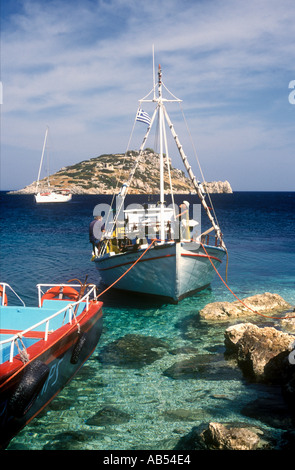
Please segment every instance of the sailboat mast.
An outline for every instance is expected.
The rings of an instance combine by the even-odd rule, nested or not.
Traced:
[[[47,138],[48,132],[48,127],[46,127],[45,135],[44,140],[42,152],[40,164],[39,169],[37,181],[36,190],[38,189],[40,177],[42,167],[43,163],[43,161],[46,145]]]
[[[160,238],[163,243],[165,241],[164,208],[165,201],[164,198],[164,167],[163,144],[163,126],[165,125],[164,120],[164,115],[162,99],[162,74],[161,67],[159,64],[158,75],[158,91],[159,99],[158,97],[159,111],[159,123],[160,145]]]

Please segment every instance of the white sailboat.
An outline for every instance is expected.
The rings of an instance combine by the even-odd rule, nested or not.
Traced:
[[[116,210],[114,219],[111,211],[107,217],[104,238],[94,250],[93,259],[103,284],[125,291],[163,298],[170,302],[176,303],[183,298],[209,286],[227,251],[220,228],[212,210],[212,201],[208,207],[202,185],[196,179],[165,107],[166,102],[178,102],[182,101],[171,95],[172,99],[164,98],[162,92],[163,87],[161,66],[159,66],[157,85],[154,78],[154,86],[151,93],[140,101],[136,120],[143,120],[148,126],[134,166],[127,182],[122,187],[116,199]],[[158,205],[132,209],[124,209],[124,200],[140,159],[145,153],[145,145],[157,116],[158,120],[160,181],[160,199]],[[201,229],[199,221],[190,219],[188,204],[185,200],[179,211],[172,198],[173,204],[168,207],[165,206],[164,177],[165,166],[169,167],[169,157],[166,132],[167,125],[171,132],[182,160],[196,192],[199,207],[203,206],[211,226],[203,233],[195,228]],[[142,102],[155,103],[156,107],[151,119],[142,111]],[[209,232],[214,232],[214,243],[210,244],[208,240]],[[152,92],[153,98],[147,99]]]
[[[44,141],[39,169],[36,187],[35,199],[36,203],[61,203],[70,201],[72,199],[72,195],[69,190],[66,189],[54,190],[50,188],[49,173],[49,169],[48,171],[47,182],[47,186],[46,190],[42,189],[42,190],[39,189],[39,185],[42,166],[43,166],[43,161],[47,142],[48,132],[49,130],[47,126],[45,133]]]

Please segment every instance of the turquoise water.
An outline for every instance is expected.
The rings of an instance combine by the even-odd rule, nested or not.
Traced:
[[[110,291],[104,297],[104,331],[95,352],[71,383],[61,391],[49,406],[12,440],[8,449],[57,450],[172,450],[193,427],[213,421],[226,422],[246,422],[258,427],[275,438],[285,430],[245,416],[243,408],[256,399],[271,396],[273,392],[271,388],[246,383],[236,365],[224,358],[224,332],[228,324],[209,324],[199,318],[198,311],[209,302],[235,300],[217,276],[210,289],[174,305],[146,302]],[[72,202],[59,206],[41,206],[34,204],[32,196],[12,196],[1,192],[1,280],[9,283],[28,304],[37,304],[36,284],[40,282],[63,282],[73,278],[84,279],[87,274],[89,282],[99,282],[94,264],[90,262],[91,254],[88,239],[88,227],[95,204],[111,200],[106,196],[74,196]],[[241,298],[264,292],[275,292],[295,306],[295,276],[294,221],[295,193],[233,193],[235,194],[211,195],[229,252],[228,285]],[[134,347],[138,359],[118,364],[106,360],[104,355],[105,347],[131,333],[137,341]],[[156,351],[158,358],[140,360],[142,337],[152,337],[152,341],[162,340],[161,344],[155,343],[150,352]],[[184,363],[190,359],[198,361],[197,373],[193,377],[185,372]],[[258,324],[273,324],[271,320],[257,317],[251,320]],[[225,277],[225,264],[219,272]]]

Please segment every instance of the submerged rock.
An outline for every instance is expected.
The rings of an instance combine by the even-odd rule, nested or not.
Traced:
[[[247,316],[254,316],[256,311],[259,314],[270,314],[282,312],[290,309],[292,306],[277,294],[267,292],[263,294],[259,294],[242,299],[241,300],[245,305],[238,301],[230,302],[215,302],[207,305],[199,312],[201,317],[206,320],[223,321],[229,321],[229,320]]]
[[[204,378],[207,380],[232,380],[240,378],[240,373],[236,367],[232,369],[224,359],[223,355],[205,354],[194,356],[188,359],[182,360],[175,363],[163,372],[163,375],[175,380],[199,379]]]
[[[86,421],[87,426],[88,425],[101,426],[118,424],[122,424],[129,421],[132,418],[129,414],[111,406],[106,406],[100,410],[94,415]]]
[[[139,368],[152,363],[163,356],[168,348],[167,343],[160,339],[151,336],[147,336],[132,334],[128,334],[109,344],[103,348],[99,356],[99,359],[101,363],[115,365],[126,368]]]
[[[175,363],[163,372],[163,376],[164,375],[173,379],[198,379],[203,374],[207,372],[209,373],[210,364],[215,360],[215,356],[212,354],[206,354],[204,355],[200,355],[194,356],[188,359],[182,360]]]
[[[274,428],[280,429],[291,430],[294,428],[294,423],[288,407],[280,393],[275,393],[272,395],[257,399],[251,402],[244,406],[241,412],[244,416],[259,420],[263,423]]]
[[[189,355],[190,354],[196,354],[198,351],[198,349],[194,347],[189,347],[189,346],[187,347],[181,347],[170,350],[169,353],[173,355],[185,354]]]
[[[185,409],[179,408],[181,409],[170,410],[166,410],[163,414],[164,417],[166,421],[189,421],[204,420],[204,418],[208,417],[209,413],[202,409],[195,409],[191,410]]]
[[[48,442],[43,446],[42,450],[66,451],[71,450],[71,451],[76,450],[81,450],[85,449],[85,445],[86,445],[91,441],[92,437],[90,433],[83,431],[67,431],[58,434],[54,436],[55,435],[50,435],[50,438],[48,438]]]

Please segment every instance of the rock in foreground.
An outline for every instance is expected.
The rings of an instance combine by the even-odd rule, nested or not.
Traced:
[[[294,340],[294,336],[280,331],[272,327],[268,327],[260,328],[255,325],[250,323],[240,324],[228,328],[225,332],[225,344],[227,352],[236,354],[238,364],[243,372],[244,376],[253,381],[273,384],[278,383],[282,384],[291,371],[292,367],[288,359]]]
[[[211,422],[205,427],[193,428],[192,431],[181,439],[175,448],[177,450],[260,450],[273,448],[273,443],[268,440],[264,435],[263,431],[257,427],[250,426],[245,423],[223,423]]]
[[[210,422],[208,428],[200,435],[206,445],[208,449],[225,450],[256,450],[260,442],[260,438],[257,431],[252,430],[247,427],[238,426],[232,427],[228,426],[218,423]]]
[[[242,317],[255,315],[255,311],[259,314],[272,314],[282,312],[290,309],[292,306],[287,302],[278,294],[265,292],[267,293],[259,294],[242,299],[243,305],[240,301],[228,302],[216,302],[206,305],[200,312],[201,318],[211,321],[226,321]]]

